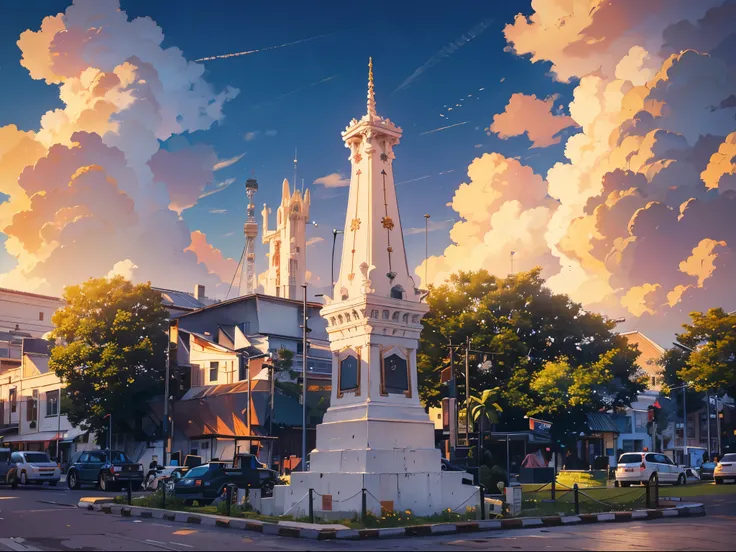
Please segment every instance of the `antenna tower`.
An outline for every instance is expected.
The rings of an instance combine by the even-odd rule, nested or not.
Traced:
[[[258,234],[258,225],[255,218],[255,207],[253,199],[255,194],[258,189],[258,182],[253,178],[247,179],[245,187],[248,200],[247,211],[247,219],[244,225],[245,243],[245,270],[241,271],[240,291],[240,296],[254,294],[256,290],[255,271],[255,241]]]

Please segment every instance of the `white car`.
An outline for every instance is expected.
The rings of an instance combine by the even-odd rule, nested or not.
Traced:
[[[37,484],[42,484],[47,481],[50,486],[56,486],[60,480],[61,476],[59,465],[50,459],[49,455],[45,452],[21,451],[11,453],[10,461],[16,465],[17,475],[20,485]]]
[[[736,453],[730,453],[724,455],[716,465],[713,476],[716,484],[721,484],[728,480],[732,480],[736,482]]]
[[[624,488],[636,483],[647,484],[653,472],[657,472],[659,483],[669,483],[678,485],[686,483],[686,474],[685,469],[678,466],[668,457],[662,453],[640,452],[623,454],[619,459],[616,471],[616,482]]]

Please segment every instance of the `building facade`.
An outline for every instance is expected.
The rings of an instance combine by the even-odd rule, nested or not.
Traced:
[[[64,305],[64,301],[60,298],[15,290],[0,288],[0,331],[20,331],[39,338],[54,328],[51,319],[55,311]]]

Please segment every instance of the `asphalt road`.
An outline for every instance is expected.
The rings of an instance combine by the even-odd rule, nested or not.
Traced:
[[[698,500],[706,504],[708,516],[701,518],[686,518],[639,522],[483,533],[468,535],[356,542],[319,542],[166,522],[125,518],[77,509],[76,504],[81,496],[105,496],[96,490],[71,491],[60,485],[56,488],[20,488],[13,490],[0,486],[0,551],[9,550],[133,550],[137,551],[170,550],[396,550],[533,550],[556,549],[581,550],[731,550],[736,522],[736,494],[706,497]]]

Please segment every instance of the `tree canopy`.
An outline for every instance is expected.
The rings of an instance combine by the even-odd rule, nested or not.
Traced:
[[[60,344],[52,349],[49,366],[66,385],[67,401],[67,415],[72,423],[101,434],[107,434],[107,422],[102,418],[111,412],[114,431],[136,434],[150,398],[163,393],[167,344],[167,314],[159,293],[151,289],[150,284],[134,285],[120,276],[112,278],[90,279],[82,284],[66,287],[64,294],[66,305],[54,314],[52,320],[55,326],[53,335]]]
[[[726,392],[731,396],[736,396],[736,313],[728,314],[721,308],[712,308],[705,313],[695,312],[690,313],[692,322],[683,326],[685,331],[677,336],[677,341],[692,351],[672,353],[668,356],[669,364],[665,363],[665,372],[676,370],[677,377],[680,381],[689,383],[696,391]]]
[[[545,285],[538,269],[498,278],[485,271],[456,273],[447,283],[432,290],[428,298],[430,310],[425,318],[418,360],[420,394],[427,405],[437,405],[446,391],[440,383],[440,369],[448,364],[448,341],[461,346],[469,336],[472,350],[485,352],[470,354],[470,387],[472,391],[500,387],[499,402],[503,410],[499,424],[507,429],[526,429],[524,416],[537,416],[553,422],[553,432],[571,429],[583,422],[587,412],[628,406],[644,388],[644,381],[635,363],[639,353],[627,343],[626,338],[613,332],[616,323],[597,314],[587,311],[564,295],[552,293]],[[455,356],[455,367],[459,388],[464,386],[463,348]]]

